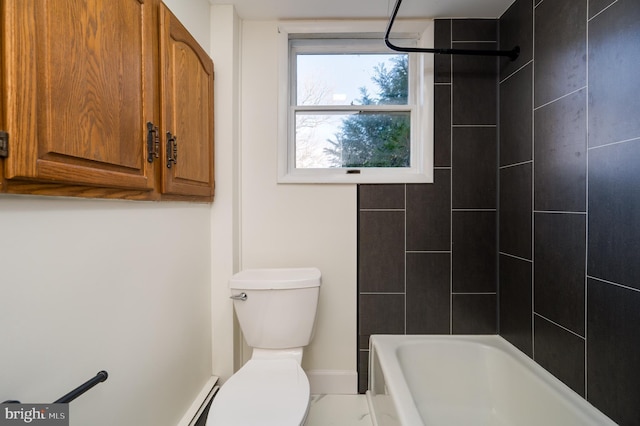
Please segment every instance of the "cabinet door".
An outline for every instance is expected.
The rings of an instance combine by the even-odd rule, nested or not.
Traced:
[[[5,62],[3,81],[7,105],[5,126],[10,135],[10,152],[5,164],[5,176],[10,179],[147,190],[154,189],[153,170],[146,157],[146,122],[153,119],[153,88],[157,81],[153,71],[153,17],[155,0],[4,0],[2,33]]]
[[[0,86],[0,131],[4,131],[5,127],[5,121],[4,123],[5,118],[4,111],[4,98],[5,100],[4,91],[4,87],[2,83]],[[0,155],[0,192],[2,192],[4,183],[4,158]],[[4,59],[0,53],[0,82],[1,83],[1,79]]]
[[[162,4],[161,9],[161,47],[160,51],[161,77],[163,154],[162,190],[163,194],[186,195],[211,198],[214,192],[213,109],[213,62],[195,40],[169,10]],[[175,151],[177,159],[172,161]]]

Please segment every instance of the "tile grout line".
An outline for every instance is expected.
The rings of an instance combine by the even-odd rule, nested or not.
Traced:
[[[637,138],[632,138],[618,141],[592,147],[587,147],[587,151],[599,149],[621,144],[631,142],[640,141],[640,137],[635,137]]]
[[[499,85],[503,84],[505,82],[517,74],[527,66],[530,64],[532,64],[533,60],[531,60],[529,61],[510,74],[506,77],[500,81],[499,80]]]
[[[598,16],[604,12],[616,3],[617,3],[618,0],[613,0],[612,3],[607,6],[595,15],[593,17],[589,18],[588,11],[587,13],[587,24]],[[587,5],[587,10],[588,10],[588,3]]]
[[[453,91],[454,85],[453,55],[450,55],[450,80],[451,84],[450,105],[450,164],[451,170],[449,174],[450,196],[450,203],[449,207],[450,211],[450,225],[449,248],[451,252],[449,260],[449,334],[453,334],[453,240],[453,172],[453,137],[454,119],[453,115],[454,97]],[[450,20],[450,35],[449,44],[451,48],[453,45],[453,20]]]
[[[407,335],[407,284],[407,260],[408,256],[407,247],[407,184],[403,184],[404,194],[404,334]]]
[[[534,316],[535,316],[539,317],[556,326],[578,337],[586,342],[586,337],[579,334],[560,324],[550,319],[545,316],[540,314],[541,313],[534,312]]]
[[[451,128],[495,128],[498,126],[495,124],[452,124]]]
[[[511,164],[507,165],[499,166],[499,170],[505,169],[509,168],[523,165],[530,164],[534,161],[532,160],[527,160],[529,161],[525,161]]]
[[[600,278],[594,276],[588,275],[587,274],[587,278],[590,279],[596,280],[600,282],[620,288],[636,292],[640,292],[640,289],[629,286]]]
[[[545,214],[566,214],[581,215],[585,215],[587,214],[586,210],[585,212],[575,211],[563,211],[543,210],[533,210],[534,213]]]
[[[494,43],[494,44],[498,42],[497,40],[452,40],[451,44],[458,43]]]
[[[494,235],[495,241],[495,258],[494,262],[495,268],[495,282],[494,282],[496,293],[495,301],[496,305],[495,312],[495,329],[497,334],[501,336],[501,314],[500,310],[501,290],[500,257],[499,255],[500,239],[500,169],[501,135],[502,131],[501,124],[502,120],[501,113],[501,90],[500,75],[501,61],[497,58],[496,65],[496,78],[497,82],[496,87],[496,131],[495,140],[496,144],[495,153],[495,209],[495,231]],[[502,43],[502,37],[500,19],[496,19],[496,37],[498,40],[498,47],[500,50]]]
[[[586,401],[588,397],[588,299],[588,263],[589,249],[588,245],[589,235],[589,145],[589,1],[586,5],[585,47],[586,51],[585,55],[586,61],[585,67],[586,71],[585,122],[586,138],[585,142],[586,146],[585,153],[585,238],[585,251],[584,256],[585,262],[584,271],[585,275],[584,288],[584,335],[585,339],[584,350],[584,397]]]
[[[532,16],[532,58],[531,62],[532,66],[531,81],[531,118],[532,122],[531,131],[531,200],[531,241],[531,280],[530,284],[531,290],[531,338],[532,358],[535,360],[535,270],[535,223],[534,219],[535,199],[535,188],[534,184],[535,168],[535,74],[536,70],[535,63],[535,55],[536,49],[535,38],[536,18],[535,14],[537,5],[533,5]]]
[[[527,262],[532,263],[533,263],[533,261],[532,259],[528,259],[514,255],[504,252],[499,251],[498,254],[500,255],[504,255],[511,258],[516,259]]]
[[[579,88],[563,95],[557,98],[540,105],[536,107],[534,106],[534,111],[543,108],[559,101],[579,92],[586,89],[587,88],[586,84],[585,86]]]
[[[451,208],[452,212],[495,212],[498,210],[495,208]]]

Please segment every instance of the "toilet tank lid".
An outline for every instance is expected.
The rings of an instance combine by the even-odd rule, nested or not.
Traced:
[[[237,273],[232,276],[229,283],[229,288],[239,290],[245,289],[256,290],[283,289],[290,289],[314,287],[319,287],[321,283],[321,275],[320,270],[314,267],[308,268],[275,268],[253,269],[247,269]]]

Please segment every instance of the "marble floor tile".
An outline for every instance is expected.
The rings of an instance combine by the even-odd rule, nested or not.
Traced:
[[[372,423],[367,401],[365,395],[312,395],[309,411],[305,425],[306,426],[372,426]]]

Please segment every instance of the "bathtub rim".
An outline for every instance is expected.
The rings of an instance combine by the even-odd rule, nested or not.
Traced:
[[[401,425],[425,425],[405,380],[401,379],[404,375],[396,355],[398,347],[416,344],[427,341],[456,341],[477,344],[491,347],[512,356],[519,365],[531,371],[557,393],[568,400],[584,413],[588,414],[598,425],[607,426],[617,426],[617,424],[589,402],[500,335],[389,335],[379,334],[370,336],[369,349],[369,366],[367,398],[374,426],[378,426],[374,409],[374,404],[372,399],[375,395],[372,391],[375,385],[374,368],[374,357],[377,355],[384,380]],[[411,405],[405,402],[411,400]]]

